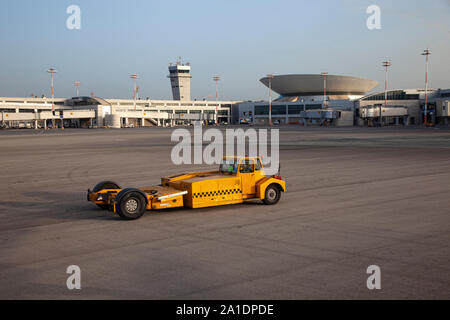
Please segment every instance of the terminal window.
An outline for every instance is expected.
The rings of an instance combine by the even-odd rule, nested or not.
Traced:
[[[272,115],[285,115],[286,113],[286,105],[273,105],[271,109],[272,109],[271,112]],[[255,106],[255,115],[268,115],[269,111],[269,105],[257,105],[259,106]]]

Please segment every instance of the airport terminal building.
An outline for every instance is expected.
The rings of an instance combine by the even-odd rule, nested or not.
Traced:
[[[271,116],[274,124],[292,124],[311,125],[323,123],[340,126],[353,125],[354,101],[363,97],[365,93],[377,86],[378,82],[371,80],[347,76],[327,75],[326,80],[326,95],[324,89],[324,79],[322,75],[300,74],[274,76],[271,80],[267,77],[260,79],[262,83],[280,96],[271,103]],[[262,125],[268,124],[269,112],[269,102],[265,101],[239,103],[238,108],[233,110],[233,122],[249,122]]]
[[[230,123],[231,119],[231,107],[239,101],[187,101],[165,100],[136,100],[136,104],[133,99],[105,99],[97,97],[77,97],[66,99],[36,98],[0,98],[0,123],[5,128],[17,128],[21,127],[38,128],[49,127],[54,120],[57,126],[72,127],[102,127],[106,126],[115,128],[141,126],[169,126],[189,124],[193,121],[198,121]]]
[[[114,128],[152,126],[170,126],[190,124],[194,121],[201,121],[205,123],[215,123],[230,124],[232,107],[240,101],[223,101],[191,100],[190,75],[191,67],[189,63],[184,64],[179,61],[174,64],[169,64],[169,77],[173,96],[173,100],[153,100],[103,98],[91,96],[83,96],[66,99],[54,98],[22,98],[0,97],[0,124],[2,128],[47,128],[55,123],[60,127],[110,127]]]
[[[55,122],[57,126],[72,127],[107,127],[118,128],[139,126],[170,126],[190,124],[194,121],[201,121],[205,123],[269,125],[269,107],[270,105],[272,123],[276,125],[289,124],[296,125],[355,126],[420,125],[424,123],[425,89],[407,89],[389,90],[385,98],[385,92],[368,93],[378,85],[377,81],[349,76],[335,75],[308,74],[277,75],[270,78],[266,77],[259,80],[279,96],[270,103],[266,101],[223,101],[191,100],[190,89],[190,65],[178,62],[169,66],[169,77],[174,100],[145,100],[104,98],[83,96],[66,99],[36,98],[20,98],[0,97],[0,127],[5,128],[47,128]],[[428,100],[427,119],[429,124],[448,125],[450,118],[450,89],[429,89],[427,93]]]
[[[386,107],[385,104],[385,92],[377,92],[363,97],[355,102],[355,116],[357,120],[356,124],[362,126],[369,125],[373,125],[382,121],[382,125],[419,125],[424,123],[425,89],[401,89],[399,90],[388,90],[386,97]],[[428,105],[427,108],[427,122],[439,125],[448,125],[450,114],[449,110],[450,102],[450,89],[445,90],[439,89],[428,89],[427,94]]]
[[[425,89],[411,89],[391,90],[387,91],[387,102],[385,106],[385,92],[368,93],[378,85],[377,81],[347,76],[333,75],[326,75],[326,93],[324,79],[321,74],[314,75],[295,74],[274,76],[270,79],[266,77],[259,80],[280,96],[271,103],[271,117],[274,124],[323,125],[343,126],[418,125],[424,123]],[[269,120],[269,101],[249,101],[237,104],[233,110],[232,117],[234,123],[249,123],[267,125]],[[427,95],[428,99],[427,118],[429,124],[448,125],[450,117],[449,109],[450,99],[450,90],[440,90],[428,89]]]

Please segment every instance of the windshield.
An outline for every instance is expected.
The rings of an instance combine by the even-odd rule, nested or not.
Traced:
[[[238,160],[232,159],[226,159],[221,161],[223,162],[220,164],[219,171],[222,173],[231,173],[229,174],[237,173],[238,165]]]

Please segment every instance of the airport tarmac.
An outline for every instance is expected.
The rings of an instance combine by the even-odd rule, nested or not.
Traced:
[[[158,184],[161,176],[209,166],[174,166],[169,159],[174,143],[170,141],[171,128],[69,130],[48,132],[28,130],[0,132],[0,299],[348,299],[450,299],[450,130],[406,128],[300,128],[292,126],[280,128],[281,175],[287,179],[287,191],[275,207],[256,203],[193,210],[183,209],[150,213],[135,221],[123,221],[110,212],[101,210],[86,201],[86,190],[102,180],[111,179],[126,187]],[[66,268],[77,264],[81,269],[81,290],[68,290]],[[370,264],[381,268],[381,290],[369,290],[366,285]]]

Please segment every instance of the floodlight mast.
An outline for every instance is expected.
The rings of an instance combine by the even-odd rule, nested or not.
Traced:
[[[272,87],[272,80],[274,79],[274,75],[272,74],[268,74],[267,77],[269,81],[269,127],[273,126],[272,125],[272,99],[271,95]]]
[[[54,115],[55,110],[54,109],[54,74],[58,72],[53,68],[50,68],[48,71],[51,77],[51,87],[52,105],[52,127],[54,130],[55,126],[55,121],[53,117]],[[47,127],[46,125],[45,127]]]
[[[220,76],[215,76],[213,77],[213,81],[215,81],[216,85],[216,124],[219,124],[218,115],[218,83],[221,79]]]
[[[326,108],[327,106],[326,91],[327,87],[326,84],[327,84],[326,80],[328,73],[329,72],[322,72],[321,75],[323,76],[324,80],[324,90],[323,107]]]
[[[133,81],[134,85],[133,94],[134,107],[134,111],[136,112],[136,108],[137,90],[137,84],[138,74],[131,74],[130,77]],[[137,120],[135,117],[135,127],[137,127]]]
[[[428,48],[424,50],[421,55],[424,55],[426,58],[426,64],[425,83],[425,95],[424,114],[424,126],[428,125],[427,124],[427,107],[428,101],[427,97],[428,89],[428,69],[429,55],[431,55],[431,52]]]
[[[390,67],[392,65],[390,61],[387,60],[382,62],[382,65],[385,69],[385,109],[387,106],[387,91],[388,71],[388,67]],[[382,126],[382,110],[380,106],[380,116],[379,120],[380,122],[380,126]]]

